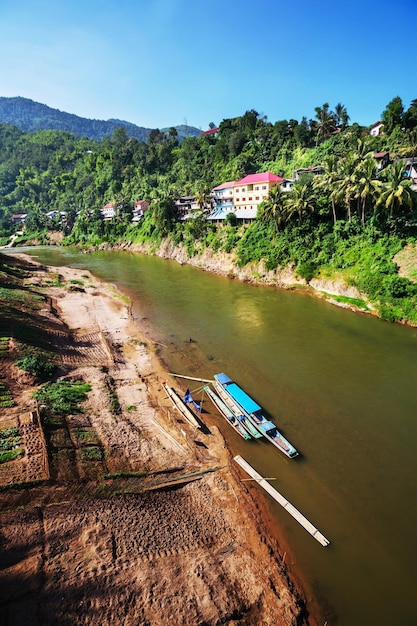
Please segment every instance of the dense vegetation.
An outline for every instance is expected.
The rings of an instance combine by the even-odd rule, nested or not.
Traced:
[[[370,137],[368,130],[350,122],[345,106],[338,104],[333,112],[327,103],[316,108],[314,119],[269,121],[252,110],[237,118],[222,120],[217,134],[188,138],[179,143],[175,128],[166,133],[156,129],[150,132],[147,143],[130,138],[122,127],[100,142],[77,138],[69,133],[47,130],[29,134],[5,124],[0,126],[0,237],[11,234],[10,217],[13,213],[27,213],[24,241],[30,232],[36,233],[38,242],[47,230],[62,230],[68,244],[97,245],[105,241],[116,245],[119,241],[150,242],[156,247],[165,236],[185,247],[190,256],[207,247],[236,253],[239,265],[262,260],[269,269],[292,264],[299,276],[309,281],[316,276],[343,275],[346,281],[363,291],[385,319],[417,322],[417,285],[409,279],[400,277],[392,257],[408,243],[414,245],[417,232],[416,198],[404,173],[403,157],[417,155],[417,99],[406,110],[397,96],[386,107],[382,114],[385,135]],[[315,176],[303,175],[289,194],[276,186],[260,209],[256,220],[250,226],[238,224],[232,215],[220,229],[206,220],[212,187],[226,181],[237,180],[249,173],[268,170],[290,179],[295,169],[323,164],[323,174]],[[175,212],[174,198],[194,194],[201,209],[191,221],[181,222]],[[151,200],[150,209],[138,224],[131,223],[133,203],[142,198]],[[393,162],[380,172],[373,154],[388,150]],[[103,221],[99,208],[112,201],[117,208],[116,216],[110,221]],[[47,211],[63,212],[48,218]]]

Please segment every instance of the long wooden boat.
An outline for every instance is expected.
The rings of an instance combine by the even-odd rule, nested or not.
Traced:
[[[204,389],[213,403],[216,407],[220,413],[231,427],[243,438],[247,440],[251,439],[251,436],[245,428],[239,419],[233,412],[222,400],[209,386],[205,386]]]
[[[189,424],[195,428],[200,428],[201,425],[193,413],[189,408],[183,401],[179,395],[174,389],[164,382],[162,384],[173,404],[173,405],[187,421]]]
[[[289,458],[293,458],[298,456],[298,452],[294,446],[280,433],[274,423],[266,419],[262,412],[262,408],[242,389],[235,383],[224,373],[219,373],[214,376],[215,380],[219,383],[230,398],[241,408],[242,412],[259,431],[272,443]]]
[[[223,387],[219,382],[215,380],[212,384],[216,393],[223,402],[227,407],[239,420],[247,431],[254,439],[258,439],[263,437],[263,433],[262,433],[252,424],[247,415],[245,415],[239,405],[228,395]]]

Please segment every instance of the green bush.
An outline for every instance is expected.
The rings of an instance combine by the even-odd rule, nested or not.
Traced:
[[[22,448],[15,449],[17,450],[0,451],[0,464],[13,460],[23,455],[24,453],[24,449]]]
[[[41,379],[51,378],[56,368],[55,364],[51,362],[46,361],[38,356],[28,356],[18,361],[17,360],[16,364],[19,368]]]
[[[46,410],[52,415],[67,415],[83,412],[79,405],[87,399],[87,394],[91,389],[91,385],[81,382],[59,381],[55,383],[47,383],[35,393],[35,398],[46,407]]]

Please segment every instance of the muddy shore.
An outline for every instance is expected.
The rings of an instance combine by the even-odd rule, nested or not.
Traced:
[[[84,271],[59,267],[59,281],[56,269],[42,270],[38,266],[27,280],[27,287],[40,293],[45,300],[38,315],[56,353],[61,379],[86,381],[92,386],[82,414],[69,416],[45,435],[48,465],[34,464],[35,456],[42,457],[42,447],[30,447],[42,428],[31,411],[31,397],[40,382],[18,374],[13,357],[15,347],[11,338],[8,358],[1,360],[0,377],[9,382],[16,406],[1,415],[0,428],[27,425],[27,448],[23,457],[0,466],[0,483],[4,486],[39,480],[33,487],[7,489],[0,493],[0,623],[7,625],[46,624],[166,624],[317,625],[314,606],[288,551],[255,488],[244,483],[209,412],[204,414],[205,430],[195,430],[175,412],[161,382],[166,381],[178,389],[178,381],[171,380],[157,354],[157,348],[130,316],[128,300],[116,289]],[[119,410],[113,411],[116,397]]]

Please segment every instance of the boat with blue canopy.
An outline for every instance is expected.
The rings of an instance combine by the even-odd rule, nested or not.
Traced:
[[[272,443],[288,457],[291,458],[298,456],[298,452],[294,446],[279,432],[275,424],[269,420],[263,415],[261,407],[240,387],[224,373],[219,373],[214,376],[215,381],[221,386],[229,397],[241,408],[242,412],[263,436]]]
[[[257,439],[262,438],[263,434],[255,427],[249,419],[247,415],[243,412],[239,405],[227,394],[223,386],[218,381],[214,380],[212,384],[215,392],[227,407],[239,420],[243,426],[251,436],[252,438]]]
[[[204,389],[215,406],[228,423],[243,439],[247,440],[251,439],[251,435],[248,432],[244,427],[240,419],[239,420],[240,416],[236,415],[227,404],[223,402],[221,398],[208,386],[205,386]]]

